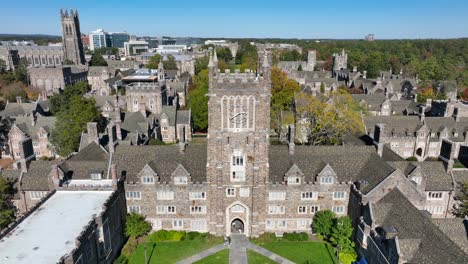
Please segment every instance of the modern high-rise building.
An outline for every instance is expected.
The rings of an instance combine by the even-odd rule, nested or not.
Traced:
[[[89,36],[90,48],[92,50],[99,49],[97,48],[109,47],[110,45],[109,40],[108,33],[106,32],[102,29],[98,29],[95,31],[90,32]]]
[[[130,35],[126,32],[114,32],[109,34],[110,42],[110,46],[113,47],[120,48],[124,48],[124,43],[129,41],[130,39]]]
[[[84,64],[85,62],[83,47],[80,30],[78,11],[70,10],[69,14],[67,9],[66,11],[61,10],[60,13],[61,17],[62,31],[62,38],[64,54],[64,60],[67,61],[73,62],[73,64]]]

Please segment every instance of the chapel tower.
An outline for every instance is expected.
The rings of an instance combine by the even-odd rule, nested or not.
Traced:
[[[69,14],[67,10],[63,11],[61,8],[60,12],[62,31],[62,41],[64,53],[64,61],[70,61],[76,65],[81,64],[85,64],[85,60],[83,46],[81,38],[80,26],[78,12],[79,11],[71,9]]]
[[[237,70],[232,74],[228,69],[222,74],[218,69],[216,52],[210,58],[209,66],[208,139],[207,178],[210,185],[210,211],[213,212],[210,217],[210,230],[215,230],[219,234],[227,234],[236,233],[240,230],[248,236],[258,234],[260,230],[259,223],[265,211],[265,185],[268,180],[269,170],[268,158],[269,150],[271,69],[266,54],[259,75],[249,70],[243,73]]]

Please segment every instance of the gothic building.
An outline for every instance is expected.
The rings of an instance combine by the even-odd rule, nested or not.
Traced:
[[[80,25],[79,20],[78,11],[70,10],[69,14],[67,9],[66,11],[60,10],[61,23],[62,29],[62,38],[64,53],[64,60],[67,61],[73,62],[73,64],[85,64],[83,45],[81,39]]]

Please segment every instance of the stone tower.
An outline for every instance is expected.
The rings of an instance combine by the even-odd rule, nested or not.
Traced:
[[[314,71],[314,70],[316,63],[316,51],[314,50],[310,50],[308,51],[308,55],[306,71]]]
[[[242,73],[238,71],[232,73],[228,70],[224,73],[219,72],[217,65],[217,58],[216,53],[210,58],[209,67],[209,102],[207,170],[207,177],[210,188],[210,229],[219,234],[227,234],[236,233],[240,227],[247,236],[257,235],[265,228],[260,225],[265,213],[265,184],[268,180],[269,170],[268,160],[269,148],[271,69],[268,60],[268,56],[264,56],[264,61],[258,75],[250,71]]]
[[[63,11],[61,8],[60,12],[62,31],[62,40],[64,52],[64,61],[70,61],[74,64],[85,64],[83,45],[81,40],[81,36],[79,20],[78,11],[70,10],[70,14],[67,10]]]
[[[333,55],[333,70],[335,71],[345,69],[347,68],[347,54],[346,54],[344,49],[343,49],[341,54],[335,53]]]

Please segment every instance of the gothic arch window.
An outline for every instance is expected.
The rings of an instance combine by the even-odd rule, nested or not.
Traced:
[[[252,95],[250,96],[223,96],[221,100],[221,111],[222,121],[221,119],[223,129],[246,130],[246,129],[250,130],[254,129],[255,119],[255,99]]]

